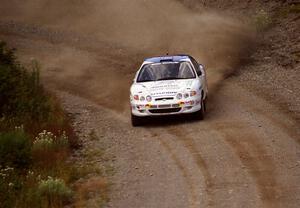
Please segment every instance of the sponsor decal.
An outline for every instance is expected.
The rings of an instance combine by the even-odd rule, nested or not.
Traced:
[[[152,96],[156,96],[165,95],[172,95],[178,93],[174,91],[169,91],[171,92],[159,92],[151,93]]]

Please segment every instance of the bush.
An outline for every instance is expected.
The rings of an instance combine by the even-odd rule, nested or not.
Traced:
[[[69,183],[71,164],[65,163],[72,147],[78,147],[77,139],[58,101],[51,95],[44,91],[39,79],[39,65],[36,61],[32,61],[31,68],[23,68],[16,59],[15,54],[15,50],[7,48],[5,43],[0,41],[0,208],[21,207],[63,207],[63,202],[67,201],[71,195],[70,189],[66,186],[65,182]],[[55,179],[50,177],[46,180],[40,180],[48,176],[63,179]],[[15,128],[15,126],[25,124],[20,128]],[[66,131],[71,140],[66,135],[62,130]],[[47,129],[50,131],[45,131],[41,132],[42,129]],[[33,138],[39,132],[38,136]]]
[[[66,185],[64,180],[56,178],[63,178],[67,181],[69,180],[69,170],[71,170],[65,162],[69,149],[68,138],[64,132],[59,136],[57,137],[52,133],[45,130],[38,135],[32,144],[30,137],[25,134],[22,127],[21,127],[12,132],[0,134],[0,208],[19,207],[63,207],[64,203],[69,201],[71,195],[71,191]],[[44,178],[48,175],[48,180],[40,180]],[[55,178],[49,177],[49,175],[57,177]]]
[[[31,162],[31,142],[29,137],[22,131],[13,131],[15,132],[4,133],[0,134],[0,166],[5,167],[9,166],[10,167],[14,167],[21,170],[22,169],[27,169]]]
[[[33,150],[36,151],[42,151],[49,150],[53,149],[54,145],[54,136],[51,132],[47,132],[45,129],[43,132],[39,133],[39,134],[35,139],[33,143]]]
[[[14,207],[15,203],[15,199],[17,196],[17,190],[21,188],[21,184],[19,179],[15,172],[14,168],[8,167],[1,167],[0,165],[0,202],[1,200],[0,206],[1,208],[5,208]]]
[[[0,118],[13,119],[20,123],[25,123],[29,121],[41,122],[46,121],[49,119],[51,111],[51,104],[47,95],[44,90],[39,81],[39,66],[36,61],[33,61],[31,71],[27,70],[19,64],[16,60],[14,53],[15,51],[7,48],[5,43],[0,42]]]
[[[63,134],[61,136],[57,137],[51,132],[47,132],[45,129],[44,131],[38,134],[33,143],[33,150],[36,151],[45,151],[63,149],[68,147],[68,138],[64,131]]]
[[[45,201],[47,207],[60,206],[71,198],[72,194],[71,190],[66,186],[65,182],[61,179],[57,179],[50,177],[49,176],[47,180],[42,180],[39,182],[37,191],[39,196]]]
[[[69,147],[69,139],[66,135],[65,131],[63,131],[63,133],[56,139],[55,143],[57,148],[65,148]]]

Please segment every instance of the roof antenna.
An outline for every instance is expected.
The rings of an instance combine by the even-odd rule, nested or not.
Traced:
[[[169,53],[167,51],[166,56],[169,56]]]

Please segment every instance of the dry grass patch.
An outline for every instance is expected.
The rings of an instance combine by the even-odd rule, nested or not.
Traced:
[[[79,184],[78,184],[76,188],[77,192],[75,199],[76,201],[75,205],[77,208],[90,207],[102,207],[109,199],[108,194],[109,190],[109,186],[108,182],[105,178],[101,177],[93,177]]]

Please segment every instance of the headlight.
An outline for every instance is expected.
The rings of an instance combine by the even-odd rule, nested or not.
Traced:
[[[141,96],[140,99],[140,101],[145,101],[145,97],[143,96]]]
[[[150,102],[152,101],[152,97],[151,96],[147,96],[146,99],[149,103]]]
[[[195,91],[191,91],[190,94],[191,97],[196,95],[198,93]]]
[[[135,95],[133,96],[134,100],[139,100],[139,96],[137,95]]]
[[[177,99],[182,99],[183,95],[180,93],[179,92],[176,96]]]
[[[184,98],[188,98],[189,97],[189,93],[185,93],[184,96]]]

